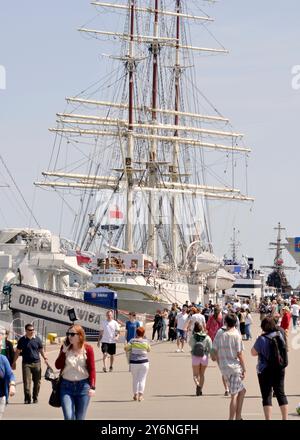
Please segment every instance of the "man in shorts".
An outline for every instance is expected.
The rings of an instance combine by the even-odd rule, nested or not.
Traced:
[[[112,372],[113,368],[114,357],[116,352],[116,342],[118,341],[120,333],[120,326],[117,321],[113,320],[113,311],[109,310],[106,314],[107,319],[100,324],[100,328],[98,342],[98,346],[100,346],[100,340],[101,342],[101,350],[103,354],[103,372],[107,372],[106,364],[106,360],[109,354],[110,358],[110,364],[109,371]]]
[[[225,318],[225,328],[221,328],[217,333],[213,342],[213,350],[211,356],[212,360],[217,360],[221,372],[228,385],[231,398],[229,413],[229,420],[242,420],[242,409],[244,398],[246,391],[243,382],[246,370],[242,352],[243,350],[243,345],[241,336],[237,329],[235,328],[237,320],[234,314],[228,313]]]
[[[176,352],[183,352],[184,343],[187,339],[187,335],[186,328],[188,318],[187,307],[186,305],[183,305],[182,310],[181,312],[177,314],[175,321],[176,330],[177,334],[177,348]]]

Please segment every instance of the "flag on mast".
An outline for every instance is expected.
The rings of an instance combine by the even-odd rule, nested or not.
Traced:
[[[122,211],[120,211],[119,207],[116,205],[113,209],[109,211],[109,218],[112,219],[123,219],[124,216],[123,215]]]

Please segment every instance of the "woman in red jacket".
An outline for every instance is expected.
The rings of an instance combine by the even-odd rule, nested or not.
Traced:
[[[65,420],[84,420],[90,399],[95,393],[95,367],[94,352],[92,347],[85,343],[85,333],[83,328],[78,325],[72,325],[68,330],[66,334],[66,339],[61,348],[60,353],[55,363],[55,367],[61,370],[61,385],[60,390],[62,407]]]
[[[216,306],[212,315],[211,314],[206,325],[206,329],[207,333],[211,339],[213,341],[218,331],[222,326],[223,324],[223,320],[221,311],[219,306]]]
[[[282,317],[280,327],[284,329],[286,337],[286,340],[288,340],[289,329],[290,325],[291,317],[291,313],[289,307],[285,306],[282,309]]]

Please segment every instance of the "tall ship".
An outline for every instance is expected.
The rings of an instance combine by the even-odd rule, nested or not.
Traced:
[[[242,134],[234,130],[227,118],[220,114],[200,90],[201,72],[197,66],[205,56],[228,53],[224,46],[213,48],[206,44],[207,38],[216,42],[207,26],[214,20],[203,11],[200,3],[183,0],[121,0],[117,2],[91,2],[97,12],[95,26],[83,26],[79,30],[83,36],[98,39],[100,49],[106,52],[101,54],[101,78],[76,96],[67,97],[67,110],[57,114],[57,125],[49,130],[56,136],[48,169],[43,172],[43,180],[35,184],[42,188],[53,188],[68,207],[75,211],[74,194],[79,202],[72,231],[73,250],[83,253],[89,252],[94,255],[88,266],[95,285],[108,287],[118,292],[119,309],[153,313],[157,308],[168,307],[172,303],[202,303],[220,280],[228,287],[234,283],[234,277],[221,268],[221,259],[214,255],[210,225],[210,205],[215,203],[247,202],[254,201],[247,193],[247,178],[243,189],[238,189],[237,182],[241,176],[242,163],[246,164],[250,149],[244,143]],[[194,38],[202,41],[193,43]]]
[[[289,282],[285,273],[286,270],[294,270],[297,268],[284,265],[283,255],[283,251],[286,247],[283,242],[282,233],[285,229],[279,222],[277,226],[273,229],[277,232],[277,238],[275,242],[270,242],[271,250],[275,250],[275,255],[273,265],[269,266],[262,266],[262,268],[271,270],[267,278],[266,282],[268,286],[275,288],[278,293],[286,294],[291,292],[292,288]]]

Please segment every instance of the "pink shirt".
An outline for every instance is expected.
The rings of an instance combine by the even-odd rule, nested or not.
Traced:
[[[213,315],[210,316],[206,325],[207,334],[209,335],[212,341],[213,341],[217,332],[222,326],[223,324],[222,315],[221,312],[216,320]]]

